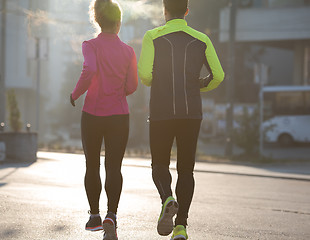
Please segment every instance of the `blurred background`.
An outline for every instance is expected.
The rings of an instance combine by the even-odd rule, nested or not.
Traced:
[[[190,13],[186,19],[190,26],[205,33],[211,38],[226,73],[226,78],[219,88],[211,92],[202,94],[204,114],[198,149],[198,155],[229,156],[233,155],[304,158],[310,157],[310,0],[190,0]],[[89,21],[88,10],[90,0],[0,0],[0,119],[2,132],[20,131],[38,133],[38,145],[40,149],[50,150],[81,151],[80,126],[80,118],[83,102],[82,98],[78,100],[76,109],[70,106],[69,97],[81,73],[83,60],[81,49],[82,42],[95,36],[95,30]],[[164,24],[162,0],[118,0],[123,9],[123,20],[119,37],[126,43],[133,47],[139,59],[143,35],[149,29]],[[136,93],[128,97],[131,113],[131,125],[128,152],[148,154],[148,114],[149,88],[140,84]],[[18,123],[18,128],[14,128],[14,118]],[[208,73],[203,68],[202,77]]]

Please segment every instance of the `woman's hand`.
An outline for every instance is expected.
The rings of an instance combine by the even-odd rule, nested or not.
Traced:
[[[70,102],[73,107],[75,107],[75,102],[72,97],[72,94],[70,94]]]

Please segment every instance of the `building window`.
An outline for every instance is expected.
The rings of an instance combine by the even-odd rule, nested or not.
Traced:
[[[310,85],[310,46],[305,48],[305,57],[304,78],[304,85]]]
[[[309,1],[307,0],[268,0],[269,6],[270,7],[291,7],[307,5],[307,2],[309,5]]]

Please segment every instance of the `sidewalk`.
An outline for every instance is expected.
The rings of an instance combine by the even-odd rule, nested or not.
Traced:
[[[286,147],[280,147],[275,144],[265,144],[263,148],[263,155],[268,158],[271,158],[277,160],[291,160],[289,161],[298,160],[308,160],[310,163],[310,144],[300,144],[296,146]],[[225,142],[209,142],[205,143],[199,142],[198,150],[206,155],[215,156],[225,156]],[[233,154],[238,155],[242,154],[243,150],[235,145],[233,148]]]
[[[306,181],[310,181],[310,162],[302,162],[278,164],[264,164],[234,163],[230,163],[197,162],[195,165],[195,172],[199,172],[219,174],[225,174],[245,176],[261,177],[297,180]],[[124,165],[142,167],[151,167],[150,160],[146,160],[142,158],[128,158],[124,160]],[[176,161],[171,160],[170,168],[176,170]]]

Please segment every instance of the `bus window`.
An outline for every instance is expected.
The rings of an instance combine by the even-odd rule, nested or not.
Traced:
[[[310,93],[308,92],[278,92],[277,94],[276,92],[274,111],[275,115],[305,115],[310,114]]]

